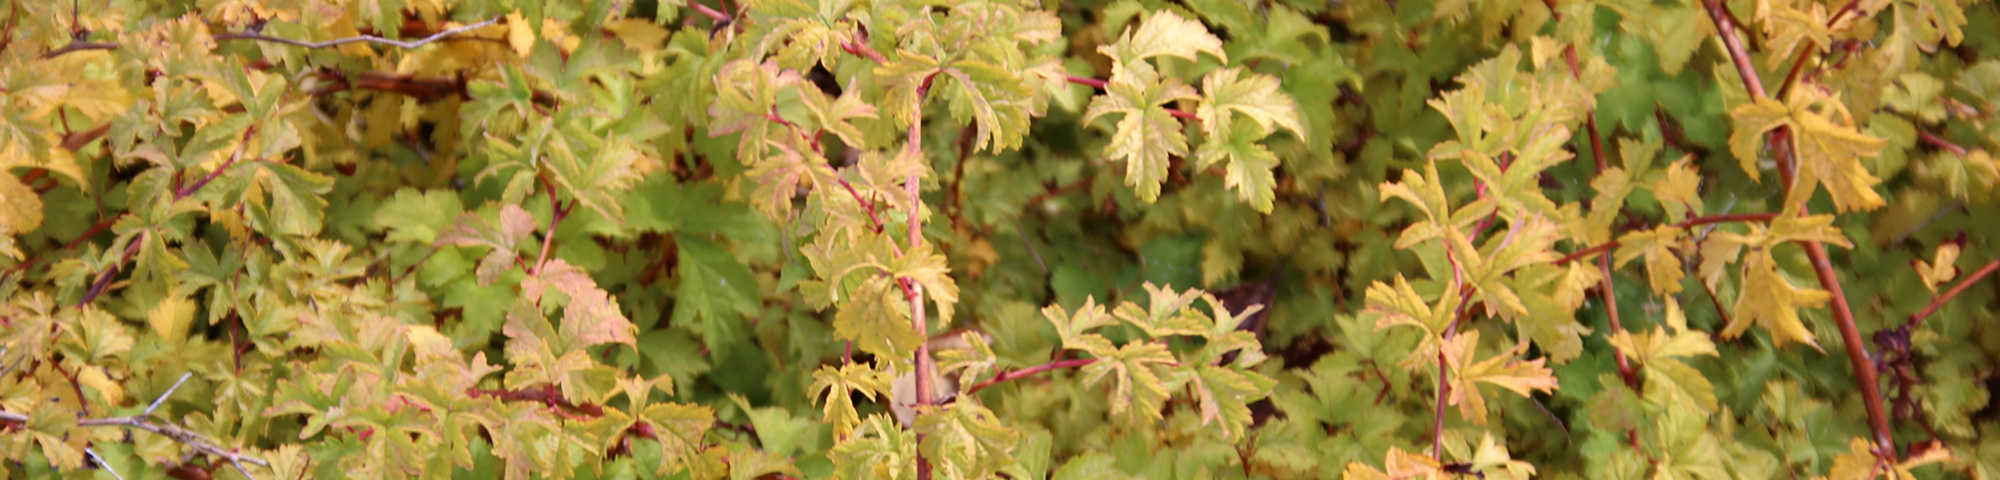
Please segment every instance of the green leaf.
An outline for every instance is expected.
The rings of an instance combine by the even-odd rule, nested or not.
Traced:
[[[686,325],[697,329],[705,346],[717,355],[725,354],[741,337],[743,317],[757,314],[762,296],[758,293],[759,285],[753,273],[720,245],[698,237],[677,237],[679,248],[679,284],[675,291],[672,322],[676,325]]]
[[[368,227],[372,231],[388,231],[387,241],[407,241],[428,244],[434,243],[441,230],[449,228],[463,209],[457,196],[450,191],[440,190],[419,191],[413,188],[406,188],[397,191],[394,196],[375,211]]]

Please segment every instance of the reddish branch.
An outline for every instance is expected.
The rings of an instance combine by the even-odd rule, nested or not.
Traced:
[[[1773,213],[1735,213],[1696,217],[1674,224],[1675,227],[1684,229],[1708,224],[1732,222],[1767,222],[1776,218],[1777,214]],[[1595,245],[1559,258],[1551,263],[1559,265],[1605,252],[1621,246],[1621,240],[1614,239],[1603,244]]]
[[[730,22],[729,16],[713,8],[697,2],[688,2],[689,7],[706,17],[710,19],[716,24],[725,24]]]
[[[974,385],[966,389],[964,394],[969,395],[1003,382],[1014,380],[1050,371],[1067,368],[1077,368],[1095,363],[1100,359],[1094,358],[1088,359],[1077,359],[1057,361],[1029,368],[1012,370],[1000,373],[994,377]]]
[[[1862,395],[1876,446],[1874,452],[1880,462],[1895,458],[1896,452],[1878,381],[1879,374],[1860,335],[1843,290],[1823,245],[1816,242],[1804,242],[1803,246],[1821,284],[1831,297],[1831,311],[1840,331]],[[1720,0],[1703,0],[1703,4],[1709,13],[1742,80],[1755,101],[1769,98],[1747,53],[1736,36],[1734,24]],[[1772,131],[1769,140],[1788,199],[1794,174],[1794,153],[1790,147],[1789,130],[1784,126]],[[1798,205],[1800,216],[1809,214],[1806,205]]]
[[[1962,157],[1966,156],[1969,152],[1964,147],[1925,131],[1918,130],[1918,135],[1921,140],[1935,147],[1948,151],[1957,156]]]
[[[2000,269],[2000,259],[1987,264],[1979,270],[1964,279],[1943,294],[1935,298],[1924,308],[1910,317],[1907,324],[1913,326],[1932,314],[1943,305],[1961,294],[1971,286]]]
[[[604,415],[602,407],[586,403],[579,404],[567,399],[553,384],[546,384],[539,387],[529,387],[518,389],[505,389],[493,390],[472,388],[465,391],[468,396],[475,399],[485,396],[492,397],[505,401],[524,401],[540,403],[573,416],[594,418]]]
[[[928,341],[918,345],[914,360],[916,404],[921,407],[933,404],[932,379],[929,374],[931,362]],[[920,179],[918,174],[913,173],[906,176],[905,184],[909,205],[907,217],[909,251],[914,252],[921,243],[920,190]],[[925,306],[922,297],[922,286],[908,279],[898,279],[899,284],[907,285],[904,290],[910,307],[912,325],[919,338],[928,338]],[[920,153],[921,125],[921,105],[937,74],[935,72],[924,78],[915,95],[919,117],[912,120],[909,125],[906,147],[912,153]],[[928,480],[932,478],[929,462],[918,452],[918,480]],[[920,441],[923,435],[919,434]]]

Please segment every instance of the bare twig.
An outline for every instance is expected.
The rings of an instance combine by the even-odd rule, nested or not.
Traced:
[[[186,372],[173,385],[153,401],[140,415],[150,417],[164,402],[168,398],[186,381],[192,376],[192,372]]]
[[[166,437],[203,454],[220,458],[242,468],[240,463],[247,463],[263,467],[269,467],[269,463],[261,459],[221,447],[199,433],[171,423],[156,423],[152,421],[150,413],[143,413],[139,415],[99,418],[89,418],[78,421],[77,427],[115,427],[141,430]],[[0,411],[0,421],[26,422],[29,416],[19,413]],[[152,403],[155,407],[175,390],[171,388]],[[188,375],[184,374],[181,381],[185,381]],[[151,412],[153,407],[149,407],[147,411]],[[177,381],[175,388],[179,386]]]
[[[249,40],[277,43],[312,49],[320,49],[353,43],[371,43],[409,49],[414,49],[458,34],[492,25],[498,22],[502,17],[497,16],[487,20],[441,31],[424,38],[412,41],[395,40],[373,35],[361,35],[318,42],[310,42],[269,36],[257,33],[223,33],[212,36],[216,41]]]
[[[116,480],[124,480],[124,478],[114,469],[99,455],[95,452],[93,448],[86,448],[85,451],[97,464],[102,469],[111,474]]]

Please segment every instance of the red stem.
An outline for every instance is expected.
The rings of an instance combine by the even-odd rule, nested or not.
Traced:
[[[1054,370],[1068,368],[1077,368],[1095,363],[1100,360],[1095,358],[1056,361],[1033,367],[1002,372],[994,377],[974,385],[965,390],[964,394],[969,395],[1003,382],[1014,380]]]
[[[1920,130],[1917,132],[1920,139],[1927,143],[1950,152],[1961,158],[1967,155],[1968,151],[1964,147],[1945,139],[1925,131]]]
[[[1696,217],[1673,225],[1684,229],[1707,224],[1731,222],[1765,222],[1776,218],[1778,214],[1770,213],[1735,213]],[[1613,249],[1622,245],[1619,240],[1615,239],[1606,243],[1590,247],[1565,256],[1552,262],[1557,265],[1563,264]]]
[[[1893,459],[1896,452],[1889,423],[1879,389],[1879,375],[1862,339],[1841,285],[1823,246],[1816,242],[1804,242],[1803,246],[1821,284],[1831,297],[1831,311],[1840,331],[1862,395],[1876,446],[1874,453],[1880,458]],[[1703,0],[1703,4],[1715,24],[1729,54],[1753,99],[1769,99],[1756,72],[1750,63],[1749,56],[1736,36],[1734,26],[1720,0]],[[1787,195],[1791,188],[1793,173],[1793,152],[1790,146],[1788,129],[1781,127],[1772,132],[1770,142]],[[1805,205],[1799,205],[1799,215],[1809,214]]]
[[[1961,281],[1942,295],[1935,298],[1924,308],[1910,317],[1908,324],[1913,326],[1932,314],[1946,303],[1958,296],[1971,286],[2000,269],[2000,260],[1996,260],[1987,264],[1979,270]]]
[[[713,8],[697,2],[688,2],[689,7],[710,19],[717,24],[727,23],[731,20],[728,15]]]

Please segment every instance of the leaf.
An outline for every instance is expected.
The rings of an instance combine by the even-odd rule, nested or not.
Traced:
[[[1776,69],[1788,62],[1793,56],[1817,54],[1831,45],[1828,23],[1828,13],[1825,5],[1811,2],[1802,6],[1790,1],[1778,1],[1759,2],[1755,19],[1770,39],[1765,47],[1775,52],[1786,52],[1780,55],[1770,55],[1765,62],[1765,68]],[[1806,49],[1800,51],[1801,42]]]
[[[1939,245],[1931,261],[1912,260],[1912,264],[1926,288],[1935,294],[1937,286],[1949,282],[1958,276],[1959,270],[1955,265],[1960,253],[1961,248],[1960,244],[1953,242]]]
[[[1691,215],[1698,215],[1704,212],[1704,204],[1700,196],[1701,172],[1691,164],[1693,156],[1685,156],[1667,168],[1665,176],[1653,184],[1652,189],[1655,198],[1660,201],[1669,221],[1677,223],[1686,221]]]
[[[1641,366],[1645,380],[1644,391],[1648,399],[1659,405],[1692,407],[1704,412],[1715,412],[1718,406],[1712,383],[1699,371],[1687,364],[1685,360],[1699,355],[1720,356],[1706,334],[1687,330],[1685,316],[1677,304],[1667,303],[1667,323],[1672,329],[1656,328],[1643,336],[1637,336],[1628,331],[1614,332],[1608,341],[1623,355]]]
[[[523,17],[517,9],[516,11],[505,16],[507,31],[506,40],[511,49],[522,58],[527,58],[532,50],[534,42],[534,33],[530,24]]]
[[[406,188],[397,191],[394,196],[375,211],[367,227],[372,231],[389,231],[386,241],[408,241],[429,244],[434,243],[441,230],[449,228],[453,221],[463,210],[460,201],[455,194],[444,190],[419,191],[413,188]]]
[[[997,372],[998,359],[985,337],[975,332],[968,331],[960,334],[960,339],[970,348],[953,348],[934,351],[938,356],[940,374],[954,375],[961,383],[970,384],[990,373]]]
[[[1196,301],[1203,298],[1203,291],[1192,289],[1176,293],[1170,286],[1159,286],[1147,281],[1142,287],[1146,291],[1149,303],[1143,310],[1139,305],[1129,302],[1120,305],[1113,313],[1117,318],[1141,329],[1150,337],[1158,339],[1174,335],[1208,335],[1208,331],[1202,320],[1187,310]],[[1079,309],[1077,321],[1084,321],[1084,311]],[[1225,309],[1222,316],[1226,319],[1230,318]],[[1080,331],[1085,328],[1073,327]],[[1087,302],[1085,308],[1091,308]],[[1228,328],[1233,330],[1233,325]]]
[[[834,438],[842,445],[848,444],[846,440],[861,421],[851,399],[851,395],[858,393],[867,398],[877,398],[889,392],[888,381],[881,372],[860,364],[848,364],[840,367],[822,366],[812,374],[814,380],[809,388],[810,396],[823,405],[824,421],[832,425]]]
[[[1199,53],[1207,53],[1224,62],[1228,60],[1219,38],[1210,33],[1200,22],[1183,18],[1170,11],[1161,11],[1148,18],[1135,29],[1127,31],[1115,44],[1098,47],[1099,52],[1115,60],[1111,82],[1141,84],[1157,81],[1157,73],[1142,61],[1155,57],[1170,56],[1196,62]]]
[[[18,259],[24,258],[13,244],[16,235],[33,231],[40,227],[43,219],[43,207],[40,197],[35,191],[20,183],[16,177],[10,174],[0,173],[0,200],[0,221],[0,253]]]
[[[435,239],[436,245],[483,246],[493,248],[479,263],[477,271],[480,285],[490,285],[506,270],[514,265],[518,259],[518,250],[522,241],[528,239],[536,228],[533,218],[528,212],[517,205],[509,204],[500,208],[497,216],[498,223],[489,223],[484,215],[474,212],[461,213],[452,227],[440,232]]]
[[[1500,387],[1528,398],[1535,389],[1551,393],[1559,386],[1551,371],[1543,366],[1545,359],[1526,361],[1519,358],[1520,348],[1481,360],[1474,361],[1479,333],[1476,329],[1460,333],[1445,342],[1442,352],[1450,369],[1451,381],[1450,404],[1459,406],[1461,415],[1477,424],[1484,424],[1487,416],[1486,400],[1477,387],[1482,383]]]
[[[909,356],[924,340],[911,323],[907,300],[890,279],[880,276],[869,276],[847,298],[836,313],[833,325],[840,338],[852,341],[858,350],[886,358],[900,358]]]
[[[838,443],[828,455],[835,464],[835,473],[843,478],[911,479],[917,478],[918,441],[916,432],[902,428],[886,414],[876,414],[870,416],[854,438]]]
[[[1135,188],[1141,199],[1150,203],[1159,197],[1161,184],[1167,175],[1169,156],[1184,156],[1188,154],[1187,142],[1179,121],[1166,111],[1164,106],[1174,101],[1199,99],[1194,89],[1170,79],[1162,83],[1137,84],[1125,82],[1111,82],[1104,93],[1093,98],[1081,121],[1087,124],[1104,115],[1119,114],[1123,117],[1117,122],[1110,142],[1103,150],[1105,157],[1126,162],[1126,184]]]
[[[174,297],[162,301],[147,311],[147,323],[151,326],[152,330],[170,345],[177,345],[186,340],[196,307],[192,300],[182,297]]]
[[[1093,297],[1087,297],[1084,304],[1073,312],[1066,312],[1060,305],[1052,304],[1042,308],[1042,315],[1054,326],[1063,347],[1067,349],[1081,349],[1095,354],[1108,353],[1113,346],[1101,336],[1087,331],[1115,323],[1113,317],[1107,314],[1104,308],[1096,304]]]
[[[743,317],[757,314],[762,298],[755,275],[729,252],[713,242],[694,236],[675,237],[679,241],[680,282],[675,291],[672,323],[696,327],[706,347],[715,354],[725,354],[741,337]]]
[[[1630,233],[1620,238],[1620,245],[1615,253],[1613,268],[1621,268],[1632,260],[1644,256],[1649,283],[1656,294],[1667,296],[1680,292],[1684,271],[1678,253],[1673,251],[1681,248],[1683,229],[1672,225],[1664,225],[1647,231]]]
[[[1906,22],[1915,29],[1913,39],[1927,52],[1935,52],[1941,40],[1951,46],[1957,46],[1964,38],[1963,26],[1969,21],[1959,0],[1899,0],[1894,3],[1897,9],[1896,16],[1900,22]]]
[[[1013,466],[1016,461],[1010,454],[1021,440],[1020,434],[1004,424],[990,411],[974,402],[954,402],[919,416],[915,429],[920,435],[920,450],[941,478],[964,479],[991,478],[1003,469]]]
[[[1778,272],[1768,253],[1762,253],[1745,260],[1743,266],[1742,290],[1732,310],[1731,320],[1720,332],[1722,338],[1731,339],[1738,337],[1752,324],[1760,325],[1770,332],[1774,346],[1782,347],[1788,343],[1804,343],[1816,350],[1821,350],[1811,330],[1805,326],[1798,314],[1797,308],[1817,308],[1827,303],[1831,297],[1823,290],[1798,288]]]
[[[1443,480],[1450,477],[1437,460],[1424,455],[1405,452],[1399,448],[1391,446],[1384,464],[1385,470],[1377,470],[1370,466],[1359,462],[1350,462],[1343,471],[1341,478],[1345,480],[1396,480],[1420,478],[1428,480]]]
[[[1112,384],[1109,412],[1115,415],[1127,413],[1142,421],[1161,419],[1160,408],[1168,397],[1168,387],[1160,377],[1164,373],[1163,366],[1176,364],[1174,356],[1161,344],[1149,342],[1136,342],[1122,346],[1081,369],[1081,381],[1087,385],[1096,385],[1110,375]]]
[[[1225,439],[1242,438],[1246,427],[1253,423],[1248,405],[1269,395],[1277,382],[1258,373],[1249,371],[1239,371],[1211,365],[1199,365],[1193,372],[1188,384],[1193,389],[1203,426],[1219,421]]]
[[[1783,103],[1769,99],[1760,99],[1733,109],[1731,115],[1737,124],[1729,140],[1731,151],[1754,180],[1757,176],[1757,147],[1766,132],[1783,127],[1789,127],[1792,150],[1796,158],[1797,186],[1791,189],[1787,205],[1801,203],[1812,195],[1816,187],[1823,184],[1840,212],[1873,210],[1885,204],[1873,187],[1881,182],[1863,166],[1859,159],[1878,155],[1887,142],[1858,131],[1846,109],[1837,98],[1826,95],[1816,88],[1799,88]]]
[[[588,275],[562,259],[552,259],[546,263],[533,275],[522,281],[523,296],[530,302],[540,302],[546,290],[553,289],[565,294],[564,315],[560,335],[577,347],[586,347],[606,343],[620,343],[636,346],[635,327],[623,314],[615,300]]]

